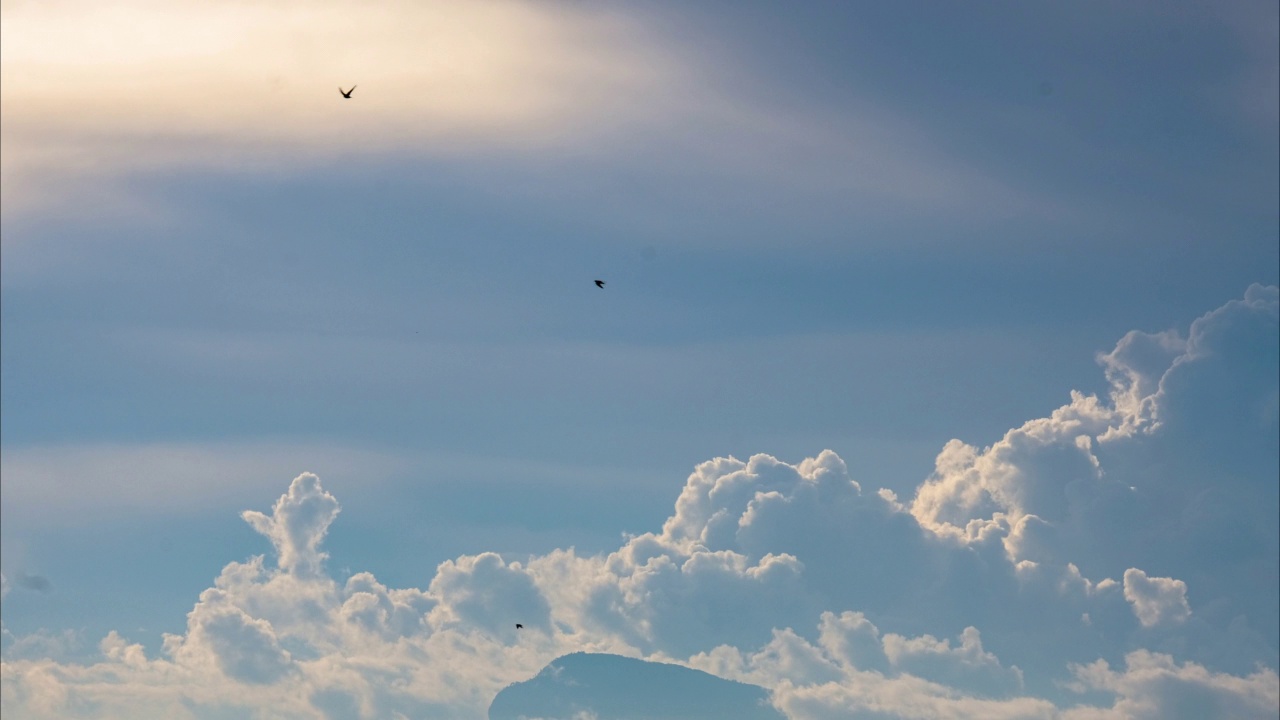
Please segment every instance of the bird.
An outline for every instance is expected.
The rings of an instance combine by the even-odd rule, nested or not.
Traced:
[[[517,624],[515,625],[517,629],[522,629],[525,627],[521,624],[519,623],[515,623]]]
[[[603,288],[605,284],[605,281],[598,279],[594,281],[596,286],[599,288]]]
[[[351,89],[344,91],[339,85],[339,90],[343,97],[347,99],[351,99],[352,92],[357,88],[354,84]]]

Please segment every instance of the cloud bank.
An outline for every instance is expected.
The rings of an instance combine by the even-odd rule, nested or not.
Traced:
[[[863,486],[831,450],[792,465],[767,455],[709,460],[694,468],[662,528],[630,537],[611,553],[582,557],[571,548],[520,559],[481,552],[442,563],[424,588],[389,588],[368,572],[339,581],[326,567],[323,541],[341,506],[312,473],[299,474],[269,512],[247,511],[242,517],[271,544],[274,553],[228,564],[188,614],[186,632],[168,636],[156,657],[114,631],[100,642],[100,660],[76,665],[31,652],[6,654],[3,665],[3,712],[25,717],[215,718],[219,713],[284,718],[481,717],[502,686],[532,677],[555,657],[575,651],[606,652],[678,663],[770,689],[773,704],[790,718],[1061,718],[1274,717],[1280,707],[1277,649],[1277,389],[1280,290],[1254,285],[1243,296],[1192,322],[1188,334],[1132,332],[1099,359],[1111,389],[1104,398],[1072,392],[1069,403],[981,448],[952,440],[939,453],[934,471],[908,500]]]

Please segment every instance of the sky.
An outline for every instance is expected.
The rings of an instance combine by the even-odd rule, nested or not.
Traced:
[[[1280,10],[1271,2],[1025,4],[677,2],[33,2],[0,4],[0,522],[5,717],[483,717],[494,694],[570,652],[606,652],[679,664],[764,688],[788,718],[1059,718],[1274,717],[1280,709],[1279,577]]]

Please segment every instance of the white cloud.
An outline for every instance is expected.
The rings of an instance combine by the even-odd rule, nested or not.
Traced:
[[[326,555],[319,550],[320,544],[339,509],[336,499],[321,488],[318,477],[311,473],[304,473],[293,480],[286,494],[278,500],[270,517],[258,511],[246,511],[241,515],[254,529],[271,540],[278,557],[281,570],[299,577],[318,577]]]
[[[884,650],[892,666],[897,670],[953,686],[965,687],[976,693],[998,697],[1020,693],[1023,689],[1022,671],[1016,667],[1004,668],[994,654],[984,650],[979,631],[973,627],[967,627],[962,633],[957,646],[952,647],[949,640],[939,640],[929,635],[910,639],[889,632],[883,639]]]
[[[1186,598],[1187,586],[1183,581],[1171,578],[1149,577],[1140,569],[1132,568],[1125,571],[1123,578],[1125,599],[1132,603],[1134,612],[1144,627],[1148,627],[1162,623],[1183,623],[1192,613]]]
[[[1070,403],[1007,433],[1003,439],[983,449],[952,440],[938,456],[934,474],[920,486],[910,508],[921,525],[937,535],[974,547],[999,536],[1010,559],[1062,566],[1072,562],[1093,576],[1119,575],[1129,568],[1182,567],[1181,579],[1218,600],[1254,605],[1237,609],[1264,623],[1277,592],[1261,579],[1276,561],[1277,529],[1276,457],[1277,451],[1277,288],[1253,285],[1241,300],[1234,300],[1194,321],[1185,340],[1176,332],[1126,334],[1112,352],[1098,355],[1112,386],[1107,400],[1074,392]]]
[[[775,691],[774,702],[792,720],[834,720],[846,718],[866,718],[870,720],[1026,720],[1056,718],[1057,711],[1051,702],[1033,698],[1020,698],[1009,700],[995,700],[967,697],[955,693],[942,686],[909,676],[888,682],[879,676],[857,678],[858,682],[832,683],[816,686],[798,686],[783,682]]]
[[[62,661],[77,654],[83,644],[83,636],[76,631],[68,629],[58,632],[42,630],[19,637],[12,635],[6,627],[4,633],[4,656],[12,658],[45,659]]]
[[[1111,353],[1098,353],[1097,358],[1112,386],[1111,397],[1122,421],[1103,436],[1109,437],[1132,434],[1136,430],[1155,429],[1159,422],[1156,398],[1160,378],[1179,356],[1186,352],[1187,342],[1172,330],[1153,334],[1132,330],[1120,340]]]
[[[830,612],[823,612],[819,627],[819,642],[827,656],[846,669],[887,671],[889,662],[878,628],[861,613],[846,611],[837,616]]]
[[[478,628],[512,642],[518,638],[517,622],[530,631],[551,632],[550,608],[531,575],[518,563],[507,564],[496,553],[484,553],[477,556],[468,556],[440,564],[429,588],[430,594],[442,601],[431,611],[430,622],[434,627],[458,626]]]
[[[430,594],[413,588],[392,590],[378,582],[372,574],[367,572],[354,575],[347,581],[343,594],[345,598],[338,612],[344,622],[373,633],[388,641],[419,634],[425,630],[424,622],[437,602]]]
[[[1032,420],[1006,434],[1002,440],[981,451],[957,440],[950,441],[937,458],[935,472],[918,490],[910,510],[922,525],[939,535],[967,542],[979,541],[993,532],[1005,531],[1031,514],[1048,521],[1064,518],[1069,507],[1063,496],[1096,494],[1095,486],[1105,482],[1091,440],[1125,421],[1126,415],[1095,397],[1073,392],[1071,403],[1055,410],[1049,417]],[[1011,558],[1023,560],[1019,535],[1005,542]]]
[[[341,589],[324,574],[320,542],[339,507],[313,474],[298,476],[270,514],[246,513],[244,517],[276,547],[277,563],[270,568],[261,557],[228,565],[191,613],[186,634],[166,638],[164,659],[148,659],[141,647],[113,633],[102,642],[103,661],[92,666],[50,666],[48,661],[6,659],[7,706],[30,709],[35,716],[98,717],[83,707],[153,710],[157,718],[176,706],[247,708],[270,704],[284,717],[313,717],[325,709],[344,708],[363,718],[433,708],[460,717],[478,716],[501,685],[530,675],[557,654],[582,648],[679,659],[683,642],[707,642],[720,635],[715,618],[698,610],[719,609],[740,583],[761,583],[746,595],[754,600],[776,586],[798,591],[801,568],[784,556],[770,555],[753,564],[740,554],[690,543],[687,557],[674,549],[667,535],[635,537],[609,558],[577,558],[565,550],[521,565],[488,553],[443,563],[427,590],[389,590],[368,573],[356,574]],[[984,648],[977,628],[967,628],[953,645],[950,640],[882,632],[861,613],[823,613],[815,643],[784,627],[752,652],[725,644],[689,658],[689,665],[774,688],[776,704],[793,717],[835,717],[841,707],[857,707],[869,717],[1052,717],[1050,702],[1022,696],[1022,674]],[[818,484],[839,459],[830,456],[794,468],[757,458],[767,486],[788,489],[786,469],[802,482]],[[739,474],[715,492],[714,468],[741,473],[749,464],[720,462],[692,475],[690,486],[722,498],[747,478]],[[726,621],[767,626],[779,609],[764,602],[764,612],[730,611]],[[145,691],[128,698],[102,686],[108,676]],[[678,638],[661,628],[672,623],[690,638]],[[785,573],[780,586],[771,576],[776,565]],[[668,528],[682,527],[678,511]],[[513,618],[527,627],[516,632]]]
[[[1275,532],[1274,475],[1265,477],[1276,420],[1264,414],[1245,417],[1209,446],[1188,441],[1194,415],[1246,407],[1276,382],[1264,351],[1277,332],[1276,289],[1251,288],[1244,298],[1198,320],[1184,343],[1155,343],[1156,359],[1174,357],[1163,371],[1142,368],[1132,334],[1104,364],[1116,388],[1110,402],[1077,394],[1049,417],[1028,421],[985,450],[951,442],[909,509],[886,493],[866,492],[830,450],[793,465],[766,455],[714,459],[695,468],[661,530],[627,538],[614,552],[583,558],[570,548],[519,561],[484,552],[443,562],[425,588],[388,588],[367,572],[339,584],[326,572],[322,541],[341,508],[315,475],[299,475],[269,513],[244,512],[245,520],[271,542],[276,557],[229,563],[192,609],[184,634],[166,636],[162,658],[112,632],[101,644],[102,660],[81,666],[43,656],[34,640],[19,654],[4,652],[4,710],[36,717],[178,717],[270,707],[277,717],[436,715],[479,718],[500,687],[530,677],[558,655],[580,650],[673,661],[770,688],[775,704],[792,718],[1145,718],[1199,709],[1200,717],[1252,717],[1277,712],[1273,591],[1241,571],[1275,568],[1276,546],[1201,543],[1195,556],[1164,551],[1182,533],[1195,534],[1218,517],[1204,512],[1205,468],[1229,467],[1228,515],[1251,532]],[[1071,671],[1070,689],[1090,693],[1087,705],[1054,696]],[[1226,394],[1211,391],[1222,375],[1247,384]],[[1262,459],[1261,466],[1218,455],[1224,447]],[[1177,659],[1142,645],[1153,640],[1177,651]],[[1085,568],[1115,568],[1123,583]],[[1180,520],[1171,530],[1158,522],[1168,513]],[[1169,455],[1192,471],[1172,473]],[[1127,670],[1114,672],[1108,662],[1122,657]],[[1193,590],[1198,600],[1194,616],[1186,599]],[[1179,577],[1153,577],[1143,567]]]
[[[889,633],[881,637],[878,629],[859,614],[847,612],[839,616],[823,613],[816,645],[789,631],[775,631],[773,640],[755,653],[745,654],[726,645],[690,658],[689,665],[721,676],[773,688],[773,703],[794,719],[859,717],[878,718],[910,718],[1053,717],[1056,712],[1051,702],[1019,696],[1022,678],[1017,668],[1004,668],[995,656],[983,650],[978,632],[971,627],[962,634],[958,648],[930,636],[907,638]],[[956,680],[967,690],[956,690]]]
[[[271,625],[263,619],[250,617],[237,607],[221,607],[216,594],[208,593],[190,617],[188,643],[207,646],[222,672],[232,679],[251,684],[268,684],[276,682],[294,668],[289,652],[282,649]]]
[[[1072,668],[1076,679],[1072,686],[1076,691],[1104,691],[1116,695],[1116,701],[1111,708],[1075,708],[1063,714],[1064,720],[1197,720],[1205,718],[1231,718],[1235,720],[1274,718],[1280,709],[1280,679],[1273,668],[1259,668],[1252,674],[1242,677],[1213,672],[1195,663],[1178,663],[1168,654],[1137,650],[1126,655],[1124,671],[1112,670],[1106,661],[1100,660],[1088,665]]]

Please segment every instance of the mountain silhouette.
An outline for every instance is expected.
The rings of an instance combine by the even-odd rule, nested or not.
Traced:
[[[510,685],[497,694],[489,709],[489,720],[515,720],[522,718],[568,719],[583,713],[601,720],[704,720],[708,718],[737,718],[741,720],[783,720],[784,716],[769,703],[767,690],[760,687],[723,679],[704,672],[677,665],[651,662],[610,654],[574,653],[555,659],[530,680]]]

